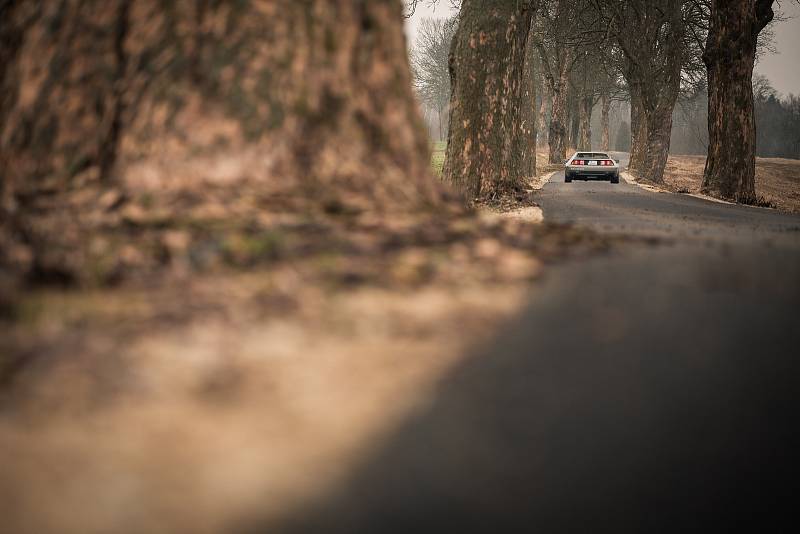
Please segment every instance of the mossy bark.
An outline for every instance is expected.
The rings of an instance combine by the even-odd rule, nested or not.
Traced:
[[[531,169],[529,158],[534,157],[524,118],[523,107],[532,105],[525,98],[525,62],[527,43],[534,3],[527,1],[510,2],[506,0],[465,0],[462,5],[458,26],[452,44],[450,58],[451,94],[448,143],[442,177],[466,195],[469,201],[482,197],[490,197],[518,189]]]
[[[708,156],[702,186],[704,192],[720,197],[747,203],[756,202],[755,177],[756,129],[755,124],[752,79],[758,35],[774,17],[771,0],[745,0],[734,2],[712,0],[710,26],[703,58],[707,69],[709,85],[709,108],[708,123],[709,135]]]

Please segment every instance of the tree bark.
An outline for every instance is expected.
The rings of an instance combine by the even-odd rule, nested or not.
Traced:
[[[19,98],[19,89],[17,80],[20,75],[17,57],[21,48],[22,38],[26,29],[26,20],[31,15],[27,13],[20,13],[24,0],[0,1],[0,125],[8,123],[9,117],[13,110],[15,101]],[[0,138],[0,225],[9,219],[16,210],[16,203],[14,187],[14,174],[10,171],[11,159],[10,154],[3,148],[5,144]],[[0,132],[5,133],[4,128],[0,127]]]
[[[526,152],[524,172],[526,177],[536,177],[537,118],[536,93],[536,71],[535,67],[536,51],[533,41],[530,36],[526,39],[523,76],[523,92],[521,105],[522,121],[522,133],[525,143],[523,150]],[[529,34],[532,30],[533,17],[531,15],[531,26],[529,30]]]
[[[591,118],[594,100],[592,95],[591,95],[581,97],[578,103],[579,107],[579,129],[577,147],[578,150],[583,150],[592,151],[591,135]]]
[[[533,8],[529,1],[509,2],[505,0],[464,0],[450,54],[451,98],[448,143],[443,171],[443,177],[466,195],[470,201],[479,197],[489,197],[520,188],[529,167],[527,158],[531,157],[521,107],[531,103],[523,101],[523,77],[526,48]]]
[[[547,142],[547,126],[547,119],[546,115],[548,106],[547,104],[550,91],[548,90],[546,82],[543,76],[540,79],[539,93],[540,97],[540,102],[537,117],[537,147],[545,147]]]
[[[607,92],[603,92],[601,96],[601,148],[604,152],[610,150],[610,108],[611,102]]]
[[[672,113],[675,104],[674,100],[670,103],[664,103],[651,112],[645,111],[645,120],[647,124],[647,137],[645,158],[643,167],[639,169],[640,177],[648,181],[659,183],[663,181],[663,174],[668,158],[671,138],[672,120]],[[677,91],[675,97],[677,98]]]
[[[707,160],[702,187],[704,192],[723,198],[746,203],[756,202],[755,179],[756,132],[752,79],[758,35],[774,17],[771,0],[743,0],[735,2],[712,0],[710,26],[703,58],[707,70],[709,85],[708,118],[709,143]]]
[[[550,114],[550,128],[548,134],[548,141],[550,145],[549,163],[553,164],[562,164],[567,156],[567,122],[569,119],[569,72],[565,61],[553,89],[553,108]]]
[[[208,199],[207,190],[224,197],[217,206],[234,213],[239,190],[257,190],[267,209],[299,213],[389,213],[438,209],[448,202],[444,189],[431,175],[429,142],[412,92],[400,0],[362,0],[358,2],[331,2],[327,0],[242,0],[235,2],[128,0],[5,1],[0,1],[0,230],[0,270],[4,269],[12,249],[25,265],[13,269],[45,279],[71,281],[90,271],[92,232],[105,232],[99,225],[101,209],[74,210],[72,199],[100,198],[106,188],[123,202],[136,203],[145,190],[186,191],[185,198]],[[190,210],[203,200],[186,200],[177,210]],[[60,220],[69,221],[69,232],[59,232]]]
[[[632,85],[630,89],[631,101],[631,142],[629,168],[631,171],[638,172],[644,168],[646,158],[647,144],[647,123],[644,117],[644,112],[640,92]]]
[[[663,181],[663,174],[668,155],[672,113],[679,93],[682,69],[686,52],[686,32],[684,2],[676,0],[649,0],[629,3],[630,8],[620,12],[617,40],[626,59],[624,73],[631,95],[632,151],[630,167],[642,179],[657,183]]]
[[[197,154],[222,158],[246,146],[257,146],[265,165],[257,170],[262,179],[300,184],[310,199],[335,196],[341,201],[403,209],[435,202],[440,195],[429,174],[428,141],[412,94],[402,24],[401,0],[371,0],[348,2],[277,0],[265,3],[245,0],[233,3],[190,0],[173,4],[152,0],[66,0],[62,2],[15,2],[0,22],[0,31],[17,39],[1,41],[3,98],[0,108],[0,151],[3,155],[2,184],[23,184],[27,190],[103,180],[122,182],[132,173],[147,167],[150,174],[168,181],[170,167]]]
[[[575,98],[570,105],[570,116],[569,123],[570,125],[568,137],[568,151],[577,147],[580,133],[580,98]]]

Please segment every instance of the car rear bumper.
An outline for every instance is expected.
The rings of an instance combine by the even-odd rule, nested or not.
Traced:
[[[567,169],[565,173],[575,178],[588,178],[592,177],[601,178],[610,178],[618,176],[619,172],[618,169],[594,170],[596,169]]]

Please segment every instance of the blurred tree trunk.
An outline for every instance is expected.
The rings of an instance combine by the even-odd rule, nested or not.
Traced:
[[[533,177],[537,174],[536,164],[537,122],[536,67],[536,48],[529,34],[526,42],[523,77],[523,94],[521,106],[523,136],[526,141],[524,149],[526,153],[524,160],[525,165],[524,172],[526,177]],[[531,15],[531,24],[534,19]]]
[[[19,90],[16,81],[19,75],[16,58],[19,52],[23,34],[25,29],[23,23],[13,23],[22,0],[2,0],[0,4],[0,126],[7,123]],[[12,176],[8,169],[11,161],[9,155],[6,150],[0,149],[0,224],[9,218],[16,208],[16,204]],[[1,140],[0,148],[4,146]]]
[[[3,192],[14,190],[16,199],[41,191],[96,181],[124,181],[130,165],[150,161],[156,173],[167,172],[160,163],[169,159],[233,152],[246,145],[259,145],[270,164],[257,171],[276,179],[301,182],[310,196],[356,198],[400,208],[432,202],[437,195],[429,177],[428,143],[412,94],[406,54],[401,0],[370,0],[347,2],[276,0],[271,2],[241,1],[233,3],[191,0],[175,3],[152,0],[66,0],[62,2],[26,1],[2,2],[0,58],[1,62],[0,145]]]
[[[550,93],[544,76],[539,76],[539,88],[540,102],[537,117],[537,147],[546,147],[547,135],[546,136],[547,129],[547,119],[546,115],[548,106],[547,104],[550,99]]]
[[[580,103],[582,99],[580,94],[572,91],[569,107],[569,116],[568,149],[573,149],[577,147],[580,133]]]
[[[0,2],[0,187],[2,194],[0,229],[0,265],[8,256],[6,252],[21,242],[30,251],[27,269],[33,272],[79,272],[85,260],[69,251],[89,242],[93,219],[83,212],[68,212],[73,193],[109,190],[120,198],[136,198],[143,179],[167,189],[178,183],[202,196],[204,182],[231,189],[224,202],[236,202],[237,183],[259,183],[256,189],[284,201],[271,203],[272,209],[369,212],[428,210],[445,202],[442,188],[431,176],[429,142],[412,93],[400,0],[364,0],[357,2],[331,2],[327,0],[241,0],[236,2],[129,0],[4,1]],[[63,233],[41,224],[42,214],[56,212],[66,221],[82,218]],[[64,268],[67,253],[77,267]]]
[[[529,168],[527,161],[531,154],[523,122],[522,106],[531,104],[523,101],[526,46],[534,6],[532,1],[482,0],[464,0],[450,54],[451,97],[448,142],[442,177],[464,193],[471,202],[474,198],[492,196],[519,188]]]
[[[549,144],[549,164],[563,164],[563,160],[566,158],[567,144],[567,126],[569,119],[569,74],[568,61],[563,61],[560,66],[559,72],[554,84],[552,94],[553,94],[551,116],[548,138]]]
[[[602,132],[601,139],[601,148],[604,152],[610,150],[610,99],[608,93],[604,91],[601,96],[601,128]]]
[[[709,108],[708,124],[709,136],[708,155],[702,187],[703,191],[724,198],[750,203],[756,201],[755,184],[755,162],[756,138],[752,81],[758,35],[774,17],[771,0],[742,0],[731,2],[712,0],[710,25],[703,59],[707,69],[709,85]]]
[[[637,172],[643,168],[646,156],[647,142],[647,124],[644,118],[643,108],[640,94],[635,85],[631,85],[630,91],[631,97],[631,143],[629,168],[633,171]]]
[[[591,131],[591,118],[593,110],[594,99],[593,95],[586,95],[579,99],[578,105],[579,107],[579,129],[577,147],[578,150],[592,150],[592,145],[591,140],[592,136]]]

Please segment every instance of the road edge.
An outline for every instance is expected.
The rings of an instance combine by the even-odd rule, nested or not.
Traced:
[[[648,191],[658,193],[666,193],[692,197],[704,200],[721,204],[746,206],[759,208],[762,206],[751,206],[728,201],[707,195],[705,195],[698,193],[683,193],[672,191],[656,186],[639,182],[628,171],[624,171],[620,174],[628,184],[635,185]]]

